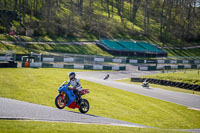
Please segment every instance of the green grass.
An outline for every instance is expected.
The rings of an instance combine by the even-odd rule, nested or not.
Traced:
[[[76,41],[94,41],[98,39],[93,35],[86,32],[82,34],[86,37],[85,38],[75,37],[68,37],[68,38],[57,36],[46,36],[48,35],[43,36],[31,37],[21,35],[17,35],[19,38],[26,42],[35,42],[39,41],[46,42],[61,42]],[[10,34],[0,34],[0,40],[3,41],[12,41],[16,42],[18,40],[13,36],[8,35]]]
[[[28,121],[14,121],[4,120],[0,120],[0,132],[7,133],[12,133],[10,132],[17,133],[27,133],[31,132],[44,133],[58,133],[63,132],[78,133],[82,132],[80,133],[161,133],[159,132],[166,133],[182,133],[181,131],[169,130],[158,129],[148,128],[140,128],[126,127],[112,126],[102,125],[88,124],[84,124],[66,123],[48,122]]]
[[[8,44],[4,44],[0,42],[0,53],[2,53],[6,54],[2,51],[16,51],[17,54],[27,54],[31,52],[31,51],[28,50],[23,47],[18,46],[20,45]]]
[[[25,46],[27,47],[21,47],[20,45],[10,44],[6,44],[0,43],[0,50],[3,51],[12,50],[16,51],[17,54],[27,54],[31,52],[31,51],[38,52],[51,52],[68,53],[77,54],[94,55],[111,56],[110,54],[105,51],[104,51],[96,45],[95,44],[81,45],[75,45],[71,44],[67,45],[57,44],[30,44]]]
[[[168,80],[178,82],[182,82],[187,83],[200,85],[200,75],[198,74],[198,70],[195,70],[191,71],[178,72],[172,73],[162,73],[150,75],[144,76],[141,77],[146,78],[152,78],[157,79]]]
[[[85,96],[90,102],[90,109],[89,114],[97,115],[141,124],[155,127],[166,128],[180,129],[185,128],[200,128],[200,111],[191,110],[186,107],[152,98],[128,92],[110,87],[106,86],[83,80],[81,81],[83,88],[89,88],[91,93]],[[46,69],[42,68],[38,69],[24,68],[17,68],[13,69],[5,68],[0,68],[0,96],[40,104],[55,107],[54,100],[58,93],[56,88],[64,81],[62,80],[67,80],[67,74],[73,70],[65,69],[56,69],[50,68]],[[65,109],[69,110],[68,108]]]
[[[150,87],[157,88],[166,89],[167,90],[181,92],[192,94],[195,94],[200,95],[200,92],[199,91],[195,91],[191,90],[183,89],[175,87],[165,86],[154,84],[149,83]],[[130,79],[121,79],[123,80],[118,80],[116,81],[123,82],[131,84],[141,85],[143,83],[137,82],[131,82]]]
[[[200,55],[200,48],[195,48],[193,49],[187,49],[180,51],[181,50],[169,49],[164,49],[168,52],[168,56],[174,56],[189,57],[199,57]]]

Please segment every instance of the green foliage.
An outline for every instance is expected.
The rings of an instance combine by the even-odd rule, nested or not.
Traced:
[[[13,28],[17,31],[18,34],[25,35],[25,27],[29,27],[35,30],[34,35],[37,36],[61,36],[65,38],[83,38],[88,40],[91,35],[95,38],[113,38],[130,39],[141,38],[140,36],[146,40],[151,40],[157,43],[161,42],[168,43],[182,47],[182,43],[189,42],[198,42],[200,34],[199,29],[199,21],[200,15],[196,13],[199,12],[199,8],[191,5],[196,1],[191,1],[187,0],[183,2],[178,2],[174,1],[166,2],[161,0],[147,1],[141,1],[137,11],[133,11],[133,0],[125,1],[112,1],[84,0],[82,4],[77,0],[72,2],[64,0],[56,1],[36,1],[18,2],[11,0],[5,0],[4,4],[0,4],[0,8],[12,11],[10,14],[4,14],[5,16],[3,23],[8,24],[13,24]],[[9,31],[9,25],[0,27],[0,31],[4,33]],[[144,24],[144,18],[148,18],[149,21],[148,25],[149,29],[147,32]],[[11,14],[18,14],[18,19],[14,19],[9,18]],[[132,22],[133,12],[136,12],[136,22]],[[148,17],[144,15],[146,8],[148,11]],[[141,0],[134,1],[136,5]],[[148,4],[148,10],[144,5]],[[162,21],[164,25],[161,30]]]
[[[90,103],[90,109],[89,114],[102,116],[136,123],[151,126],[163,128],[181,129],[194,128],[200,128],[200,112],[198,111],[187,109],[187,107],[164,101],[136,94],[125,91],[102,85],[87,81],[81,79],[81,83],[84,88],[90,89],[90,94],[83,96],[88,99]],[[55,107],[54,102],[52,102],[58,93],[57,89],[64,80],[68,80],[67,74],[73,70],[67,69],[52,69],[54,68],[46,69],[42,68],[38,69],[24,68],[2,68],[0,71],[1,82],[0,83],[0,97],[6,97],[49,106]],[[78,111],[77,109],[72,111]],[[68,108],[65,109],[69,110]]]
[[[28,50],[23,47],[21,47],[17,45],[10,44],[6,44],[0,43],[0,50],[3,51],[8,51],[13,50],[11,51],[16,51],[16,53],[21,54],[26,54],[30,53]]]
[[[5,33],[6,31],[6,27],[2,26],[0,26],[0,33]]]
[[[0,34],[0,40],[3,41],[16,41],[16,39],[14,37],[7,34]]]

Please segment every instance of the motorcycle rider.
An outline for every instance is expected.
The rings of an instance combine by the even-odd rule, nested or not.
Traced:
[[[147,81],[147,79],[145,79],[142,84],[143,87],[147,87],[148,89],[149,85]]]
[[[69,86],[71,85],[73,87],[69,87],[67,88],[73,90],[73,92],[78,98],[79,92],[83,91],[82,90],[82,87],[79,79],[76,78],[76,76],[75,72],[71,72],[69,75],[68,87]]]
[[[108,74],[104,77],[104,81],[105,80],[109,78],[109,73],[106,73]]]

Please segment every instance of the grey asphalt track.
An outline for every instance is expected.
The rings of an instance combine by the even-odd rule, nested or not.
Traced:
[[[141,125],[140,124],[132,123],[124,121],[114,119],[102,117],[88,114],[83,114],[76,112],[64,110],[59,110],[59,109],[47,106],[30,103],[11,99],[5,98],[0,97],[0,120],[34,120],[38,121],[57,122],[75,123],[80,124],[91,124],[106,125],[119,126],[130,127],[149,128],[153,128],[153,127]],[[171,129],[174,130],[183,131],[200,133],[200,129]]]
[[[141,85],[137,85],[119,82],[118,82],[114,80],[120,79],[133,77],[137,77],[154,73],[159,73],[157,72],[141,72],[136,70],[132,72],[131,71],[107,72],[78,72],[77,74],[78,78],[90,81],[104,85],[120,89],[134,93],[135,93],[151,97],[166,101],[171,102],[189,107],[189,108],[193,108],[200,109],[200,96],[186,93],[179,92],[166,90],[157,88],[154,88],[150,87],[150,89],[143,88]],[[103,80],[104,76],[108,73],[110,74],[110,78],[107,80]]]
[[[118,126],[137,127],[142,127],[140,128],[149,127],[143,125],[132,123],[114,119],[97,116],[88,114],[83,114],[76,112],[64,110],[65,109],[61,110],[56,108],[30,103],[25,102],[6,98],[1,98],[0,96],[0,119],[23,120],[34,120],[45,121],[62,122],[77,123],[94,124],[113,125]]]

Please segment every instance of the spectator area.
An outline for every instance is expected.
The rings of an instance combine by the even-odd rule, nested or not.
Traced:
[[[146,42],[138,41],[131,41],[117,40],[101,39],[99,43],[107,50],[117,54],[116,52],[118,51],[120,55],[121,54],[126,55],[125,53],[129,53],[127,55],[140,54],[142,56],[141,54],[151,54],[151,56],[156,56],[158,55],[163,56],[167,56],[167,52],[166,52],[163,50],[150,43]]]

